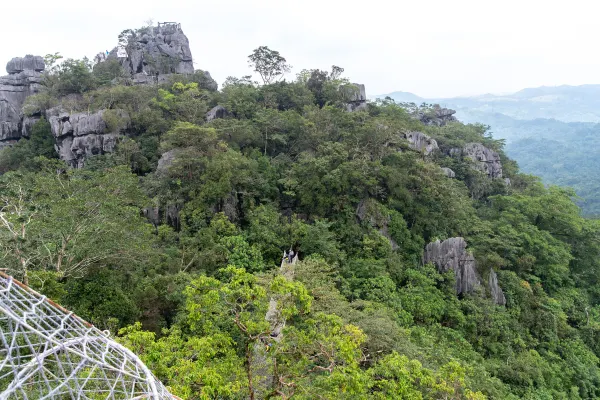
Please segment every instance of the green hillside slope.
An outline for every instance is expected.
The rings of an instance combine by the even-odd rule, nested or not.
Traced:
[[[207,85],[203,75],[173,75],[167,83],[135,86],[78,66],[77,71],[52,72],[45,91],[29,100],[43,112],[56,105],[87,113],[103,110],[108,126],[118,125],[123,111],[131,118],[113,153],[88,158],[82,169],[71,169],[54,157],[49,123],[41,118],[30,138],[0,152],[0,195],[2,202],[0,231],[3,265],[9,272],[100,327],[118,334],[119,340],[134,351],[175,394],[187,399],[291,398],[296,399],[590,399],[600,397],[600,226],[596,220],[583,219],[568,190],[543,186],[537,178],[521,173],[483,126],[454,122],[424,125],[416,115],[391,102],[369,103],[363,111],[347,112],[349,83],[337,72],[305,71],[293,80],[260,85],[247,79],[228,78],[220,92]],[[53,87],[81,88],[79,78],[89,83],[75,102]],[[284,249],[300,254],[298,263],[279,269]],[[441,241],[451,238],[468,246],[443,253]],[[218,118],[206,118],[206,111],[223,106]],[[489,158],[478,161],[472,151]],[[422,263],[426,248],[430,263]]]

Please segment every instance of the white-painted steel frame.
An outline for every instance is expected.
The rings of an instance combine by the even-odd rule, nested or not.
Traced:
[[[111,400],[176,400],[135,354],[92,325],[9,276],[0,271],[0,400],[24,400],[69,399],[92,400],[102,399]]]

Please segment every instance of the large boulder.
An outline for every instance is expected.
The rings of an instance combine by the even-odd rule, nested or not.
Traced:
[[[152,77],[156,75],[176,73],[181,74],[190,74],[194,73],[193,61],[188,39],[184,33],[179,23],[159,23],[158,26],[143,28],[133,34],[124,50],[126,56],[122,56],[117,48],[110,52],[107,59],[117,58],[126,70],[133,76],[137,76],[138,81],[143,75]]]
[[[365,85],[363,84],[354,83],[347,85],[341,86],[340,89],[342,95],[346,101],[346,107],[348,112],[361,111],[367,109],[367,101]]]
[[[31,95],[37,93],[41,88],[42,72],[44,69],[44,63],[42,58],[38,56],[27,55],[21,58],[14,58],[8,62],[6,69],[9,75],[0,77],[0,142],[5,141],[13,141],[21,138],[24,132],[27,134],[28,129],[23,130],[23,114],[22,109],[26,98]]]
[[[404,134],[404,136],[408,141],[411,148],[420,152],[427,156],[439,148],[436,140],[421,132],[409,132]]]
[[[123,111],[116,111],[115,116],[120,122],[119,127],[112,127],[107,123],[105,118],[106,110],[101,110],[93,114],[79,113],[72,114],[56,109],[51,109],[46,113],[50,124],[52,133],[55,139],[55,146],[60,158],[73,167],[78,168],[83,167],[85,160],[91,156],[109,153],[113,152],[122,129],[126,128],[129,123],[129,116]]]
[[[456,177],[456,173],[451,169],[446,167],[442,167],[441,169],[444,174],[449,178],[454,178]]]
[[[6,69],[9,74],[17,74],[24,71],[28,70],[38,72],[42,72],[45,68],[45,64],[43,58],[40,56],[27,55],[24,57],[17,57],[10,60],[7,64]]]
[[[423,264],[433,263],[441,274],[450,270],[454,271],[455,277],[455,289],[457,294],[463,294],[474,293],[483,289],[483,282],[481,276],[478,271],[476,260],[466,249],[467,245],[466,241],[461,237],[456,237],[441,241],[430,242],[426,247],[423,258]],[[505,305],[506,299],[503,292],[498,283],[496,274],[493,269],[489,269],[488,288],[492,299],[496,304]]]
[[[229,114],[229,113],[223,106],[219,105],[217,105],[207,112],[205,117],[207,122],[209,122],[213,120],[218,119],[226,118]]]
[[[490,292],[490,296],[495,303],[501,305],[506,305],[506,298],[503,292],[498,283],[497,273],[492,269],[490,269],[488,280],[488,288]]]
[[[444,126],[449,122],[458,121],[454,115],[457,111],[450,109],[441,107],[441,106],[437,104],[429,109],[420,109],[417,113],[417,117],[423,124],[433,126]]]
[[[462,237],[450,238],[442,242],[438,241],[427,244],[423,259],[424,264],[431,263],[435,265],[440,273],[444,273],[450,270],[454,271],[456,280],[455,287],[457,294],[461,294],[472,293],[481,287],[481,279],[477,271],[476,262],[473,256],[466,251],[467,243]]]
[[[475,167],[480,171],[486,174],[490,178],[502,178],[503,171],[502,170],[502,166],[499,154],[479,143],[468,143],[462,150],[462,154],[475,162]]]

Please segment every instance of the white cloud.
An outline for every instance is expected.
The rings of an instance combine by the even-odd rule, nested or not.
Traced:
[[[482,0],[372,1],[305,0],[301,1],[249,0],[212,1],[182,0],[147,3],[107,0],[100,2],[30,0],[26,3],[11,2],[2,6],[0,65],[4,65],[10,58],[30,53],[42,55],[58,51],[67,57],[93,57],[97,52],[113,48],[122,29],[140,27],[146,19],[180,22],[189,39],[197,68],[209,70],[220,84],[228,75],[241,76],[249,73],[246,57],[256,47],[263,45],[279,50],[294,67],[293,73],[305,68],[328,68],[333,64],[342,66],[353,81],[365,83],[370,94],[402,90],[429,97],[513,91],[526,87],[546,85],[599,83],[600,56],[596,50],[595,16],[598,8],[593,1]]]

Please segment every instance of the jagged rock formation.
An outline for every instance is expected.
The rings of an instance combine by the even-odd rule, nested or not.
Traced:
[[[502,178],[503,171],[500,157],[498,153],[486,147],[480,143],[468,143],[462,148],[454,148],[449,150],[449,155],[455,157],[460,156],[468,158],[475,162],[474,167],[481,172],[485,174],[490,178]]]
[[[404,137],[409,141],[409,145],[411,148],[420,152],[427,156],[439,148],[436,140],[421,132],[409,132],[404,134]]]
[[[481,286],[481,280],[477,271],[476,262],[473,256],[466,251],[467,244],[462,237],[450,238],[442,242],[438,241],[430,243],[426,246],[423,261],[425,264],[432,263],[437,267],[439,272],[443,273],[453,269],[456,277],[456,283],[455,288],[457,294],[472,293]]]
[[[423,124],[433,126],[443,126],[450,122],[458,121],[454,115],[456,112],[455,110],[444,108],[437,104],[435,104],[431,109],[423,110],[419,110],[417,113],[417,117]]]
[[[172,149],[162,154],[158,162],[156,170],[156,175],[163,175],[167,173],[169,168],[173,163],[177,156],[180,151],[179,149]]]
[[[144,84],[158,84],[167,83],[173,74],[189,74],[200,73],[204,76],[200,80],[199,84],[201,88],[213,91],[217,90],[218,86],[208,71],[194,70],[193,60],[187,36],[183,32],[180,24],[174,22],[160,23],[154,27],[148,27],[135,31],[129,31],[127,45],[123,47],[115,47],[108,55],[103,52],[97,54],[94,59],[97,64],[110,60],[117,60],[132,79],[132,83],[137,85]]]
[[[450,270],[454,270],[456,281],[455,288],[457,294],[461,294],[474,293],[482,288],[482,280],[477,268],[477,264],[475,258],[466,251],[467,243],[462,237],[453,237],[442,242],[438,241],[429,243],[426,247],[423,259],[424,264],[431,263],[435,265],[441,274]],[[497,304],[505,305],[506,301],[502,289],[499,287],[496,275],[492,268],[489,273],[488,286],[493,301]]]
[[[181,29],[181,25],[177,23],[160,23],[155,27],[150,27],[137,31],[131,35],[125,48],[126,57],[119,57],[119,51],[116,47],[109,54],[107,59],[118,59],[123,67],[134,77],[144,81],[145,77],[171,73],[190,74],[194,72],[193,61],[188,39]]]
[[[116,128],[110,129],[104,118],[105,110],[101,110],[92,114],[80,113],[70,114],[56,109],[52,109],[47,111],[47,117],[50,124],[52,133],[55,139],[55,146],[60,158],[73,167],[79,168],[83,167],[86,158],[93,155],[109,153],[113,151],[120,133],[120,129]],[[129,121],[129,117],[124,111],[118,111],[118,116],[124,126],[128,125]]]
[[[229,114],[229,113],[223,106],[217,105],[207,112],[205,117],[207,122],[209,122],[215,119],[217,119],[226,118]]]
[[[349,112],[365,110],[367,109],[366,101],[367,101],[365,85],[361,84],[354,83],[350,85],[343,86],[339,89],[343,92],[345,98],[347,99],[347,103],[346,107]]]
[[[497,273],[492,269],[490,269],[488,280],[488,286],[492,300],[497,304],[502,305],[506,305],[506,299],[504,294],[498,283]]]
[[[463,149],[463,154],[469,158],[476,162],[476,168],[491,178],[502,178],[502,167],[499,154],[496,152],[486,147],[479,143],[468,143]]]
[[[391,217],[381,209],[380,204],[371,199],[363,199],[358,205],[355,214],[359,222],[368,224],[379,231],[379,233],[388,239],[393,250],[397,250],[399,247],[389,233],[388,225],[391,221]]]
[[[441,168],[442,172],[449,178],[455,178],[456,174],[455,173],[452,169],[446,167],[442,167],[444,168]]]
[[[37,119],[28,118],[25,124],[22,109],[25,99],[29,96],[38,92],[41,87],[42,72],[45,67],[43,59],[39,56],[28,55],[24,57],[14,58],[7,63],[6,69],[9,75],[0,77],[0,147],[2,147],[2,141],[6,145],[29,135],[31,126]]]

